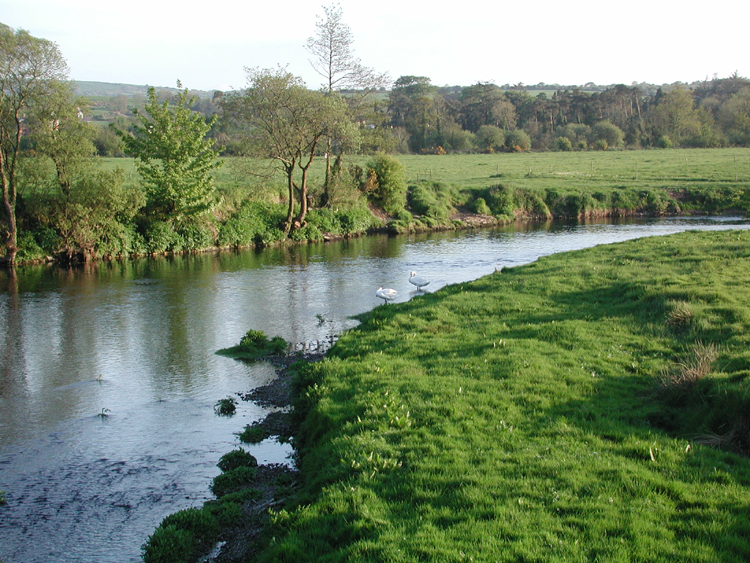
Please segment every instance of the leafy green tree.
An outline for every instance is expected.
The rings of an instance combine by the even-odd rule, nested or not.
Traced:
[[[205,138],[216,118],[206,122],[202,115],[191,110],[187,89],[181,92],[171,100],[159,101],[155,89],[151,86],[148,90],[148,99],[143,111],[133,110],[138,121],[131,132],[114,129],[125,145],[127,151],[137,159],[137,168],[144,181],[146,194],[146,210],[152,216],[169,221],[178,221],[207,212],[215,204],[215,191],[212,174],[221,164],[213,147],[213,141]]]
[[[246,142],[245,151],[248,155],[271,159],[285,175],[288,195],[288,212],[283,227],[285,234],[305,226],[305,219],[309,206],[309,193],[308,176],[311,165],[318,155],[321,142],[328,138],[334,139],[338,144],[355,146],[358,142],[358,133],[350,119],[346,104],[340,95],[308,90],[302,80],[282,68],[274,69],[247,69],[248,87],[244,92],[225,96],[222,103],[226,116],[242,126]],[[297,204],[299,208],[295,217]]]
[[[499,127],[492,125],[481,125],[476,134],[476,142],[478,147],[485,152],[493,152],[504,147],[505,139],[505,132]]]
[[[96,151],[92,141],[96,133],[94,127],[83,119],[83,108],[86,100],[75,98],[73,85],[68,82],[57,84],[49,90],[44,107],[37,107],[27,115],[27,120],[32,126],[31,138],[37,153],[49,157],[55,165],[57,182],[63,195],[69,197],[72,183],[89,173],[91,168],[91,158]]]
[[[522,152],[531,149],[531,139],[528,133],[522,130],[518,129],[516,130],[507,131],[505,138],[505,147],[509,150],[515,152]]]
[[[681,144],[687,140],[699,136],[701,132],[701,120],[690,91],[684,88],[679,88],[658,97],[658,103],[652,108],[648,117],[653,133],[653,138],[667,137],[677,144]]]
[[[22,155],[22,140],[27,129],[25,118],[28,113],[44,107],[49,96],[56,86],[67,79],[68,67],[56,44],[47,40],[36,38],[23,30],[15,31],[7,25],[0,24],[0,183],[2,188],[4,240],[5,252],[4,261],[10,265],[14,265],[18,248],[18,229],[16,213],[18,198],[17,171]]]
[[[745,87],[732,96],[721,108],[719,112],[719,118],[732,144],[748,146],[750,143],[750,87]]]
[[[599,122],[592,127],[591,132],[591,143],[593,144],[600,140],[606,143],[606,147],[611,148],[623,146],[624,135],[623,131],[618,127],[607,120]]]
[[[516,115],[515,108],[506,97],[504,92],[495,84],[479,83],[472,86],[463,88],[460,95],[461,109],[461,122],[464,128],[476,133],[482,125],[490,125],[505,129],[514,129],[516,125]]]

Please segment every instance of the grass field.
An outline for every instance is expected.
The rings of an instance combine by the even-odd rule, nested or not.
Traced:
[[[648,187],[679,188],[701,186],[722,187],[750,184],[750,148],[734,148],[729,149],[676,149],[654,150],[522,153],[447,155],[397,155],[397,159],[405,165],[407,181],[411,183],[426,180],[457,185],[464,188],[481,188],[500,183],[508,183],[516,187],[566,187],[586,189],[597,189],[619,187]],[[225,164],[216,174],[217,186],[245,183],[249,180],[231,166],[231,158],[225,158]],[[101,160],[105,167],[121,166],[128,172],[134,170],[132,159],[105,158]],[[324,175],[324,160],[319,158],[314,164],[311,180],[313,185],[322,183]],[[364,165],[370,158],[366,156],[349,156],[346,163]],[[279,185],[283,185],[282,177],[278,176]]]
[[[624,186],[663,187],[686,187],[698,184],[731,185],[750,182],[750,148],[731,149],[688,149],[526,153],[502,153],[494,154],[423,156],[403,155],[398,157],[406,167],[409,181],[429,179],[469,187],[483,187],[493,183],[509,182],[518,187],[546,187],[575,186],[583,188]]]
[[[540,562],[607,561],[742,562],[750,560],[750,460],[740,453],[750,451],[750,233],[732,231],[656,237],[552,256],[469,283],[458,284],[398,305],[380,306],[363,317],[361,326],[343,335],[326,359],[304,370],[297,414],[306,414],[297,440],[304,483],[296,506],[277,512],[262,561],[419,561],[442,562],[475,561]]]

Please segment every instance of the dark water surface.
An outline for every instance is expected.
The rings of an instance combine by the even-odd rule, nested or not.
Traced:
[[[263,385],[275,376],[270,364],[248,365],[213,354],[216,350],[234,345],[250,327],[295,343],[317,344],[357,324],[350,318],[379,304],[375,291],[379,286],[396,288],[401,302],[418,294],[407,281],[411,269],[432,280],[427,291],[490,274],[497,267],[524,264],[548,254],[641,237],[688,230],[748,229],[750,224],[737,218],[679,218],[611,223],[541,224],[468,232],[456,232],[397,237],[373,236],[350,241],[254,251],[104,263],[72,270],[44,266],[18,268],[15,278],[0,270],[0,482],[8,504],[0,507],[0,559],[5,563],[32,563],[49,561],[115,563],[140,561],[140,547],[166,514],[200,504],[211,496],[208,488],[220,456],[240,444],[234,433],[270,412],[242,400],[234,417],[218,417],[212,410],[216,400]],[[286,463],[290,448],[269,441],[249,450],[263,463]]]

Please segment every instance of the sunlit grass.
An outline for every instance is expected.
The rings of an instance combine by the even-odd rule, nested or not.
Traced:
[[[651,238],[549,257],[472,282],[455,285],[402,304],[374,309],[358,328],[342,336],[326,360],[308,367],[297,409],[306,416],[297,443],[305,483],[298,508],[276,514],[271,543],[263,561],[744,561],[750,559],[750,461],[738,453],[747,447],[748,378],[750,374],[750,247],[747,232],[730,231]],[[697,344],[712,348],[711,361],[689,393],[665,391],[660,375],[689,361],[685,353]],[[690,307],[690,322],[675,322],[676,309]]]

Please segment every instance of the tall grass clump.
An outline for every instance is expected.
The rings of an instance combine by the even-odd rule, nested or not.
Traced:
[[[457,284],[392,307],[379,307],[360,317],[361,324],[341,337],[325,359],[299,371],[295,383],[295,415],[301,427],[295,439],[302,481],[295,506],[273,514],[270,541],[258,561],[574,561],[742,561],[750,559],[750,462],[748,458],[750,397],[750,249],[745,232],[731,231],[654,237],[548,257],[468,283]],[[664,391],[660,375],[669,373],[690,383],[690,391],[673,401]],[[691,304],[692,320],[676,321],[680,302]]]

